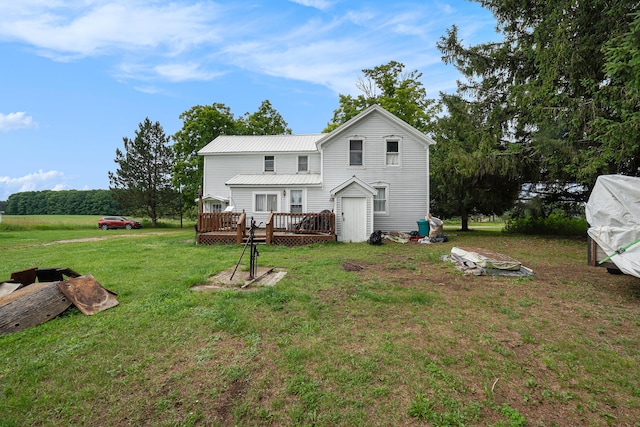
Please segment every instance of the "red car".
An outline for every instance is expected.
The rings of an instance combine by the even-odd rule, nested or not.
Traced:
[[[107,216],[101,218],[98,222],[98,228],[105,230],[110,229],[123,228],[129,230],[133,228],[138,229],[143,227],[141,222],[129,219],[123,216]]]

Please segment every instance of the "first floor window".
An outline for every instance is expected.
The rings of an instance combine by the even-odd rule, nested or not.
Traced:
[[[222,212],[222,207],[221,203],[217,203],[213,202],[215,203],[208,203],[208,208],[209,206],[208,212],[216,213],[218,212]]]
[[[255,212],[264,212],[277,211],[277,194],[255,194]]]
[[[387,187],[376,187],[377,192],[374,198],[374,212],[381,213],[387,213]]]
[[[290,213],[303,213],[303,190],[290,190]]]

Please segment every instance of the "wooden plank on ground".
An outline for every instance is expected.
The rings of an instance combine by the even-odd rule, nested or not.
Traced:
[[[56,283],[59,289],[80,311],[86,315],[91,315],[96,313],[118,305],[115,293],[104,288],[92,275],[88,274],[74,278],[70,278],[64,281]]]
[[[55,282],[39,282],[27,286],[0,298],[0,334],[13,333],[43,323],[56,317],[67,309],[72,304],[69,300],[58,288]]]

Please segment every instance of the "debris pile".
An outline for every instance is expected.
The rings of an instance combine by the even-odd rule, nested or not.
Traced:
[[[430,213],[426,218],[429,224],[429,235],[422,238],[418,240],[418,243],[426,244],[435,243],[443,243],[448,241],[447,237],[444,233],[443,228],[444,224],[442,220],[433,216]]]
[[[91,275],[82,275],[68,268],[50,268],[42,269],[36,267],[12,273],[9,280],[0,282],[0,335],[19,331],[29,327],[41,324],[56,317],[73,305],[86,315],[91,315],[118,305],[116,294],[102,287],[98,281]]]
[[[488,250],[476,248],[465,248],[453,247],[449,255],[442,256],[442,260],[452,262],[458,270],[462,271],[465,275],[497,275],[522,277],[531,276],[534,274],[532,270],[524,266],[518,261],[512,258],[502,254]]]

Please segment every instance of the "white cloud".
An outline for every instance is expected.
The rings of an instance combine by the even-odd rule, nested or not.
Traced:
[[[334,0],[290,0],[276,9],[254,2],[237,1],[221,4],[205,0],[82,0],[74,1],[52,0],[22,0],[0,4],[0,40],[16,41],[30,45],[44,56],[62,61],[67,61],[89,56],[108,56],[116,61],[109,69],[117,79],[153,83],[153,86],[135,85],[137,89],[148,93],[164,92],[159,86],[161,82],[208,81],[232,71],[234,66],[259,74],[298,80],[326,86],[337,92],[353,91],[356,78],[362,69],[397,60],[412,69],[441,62],[435,44],[446,28],[451,26],[456,10],[444,1],[354,5]],[[458,23],[465,38],[484,31],[493,25],[487,20],[480,20],[461,14]],[[306,10],[301,15],[293,3],[322,11]]]
[[[304,6],[315,8],[321,10],[325,10],[332,6],[334,2],[326,0],[290,0],[291,2]]]
[[[137,51],[148,49],[155,49],[161,46],[169,53],[176,54],[207,41],[215,40],[219,38],[210,21],[220,15],[215,4],[211,2],[154,4],[149,2],[112,0],[114,1],[89,1],[66,4],[43,2],[18,2],[14,5],[0,7],[0,14],[4,13],[4,17],[0,19],[0,37],[27,43],[42,51],[47,56],[65,59],[72,57],[94,56],[120,50]]]
[[[115,74],[120,80],[133,79],[145,81],[164,81],[173,82],[196,81],[210,81],[227,73],[223,72],[217,72],[206,69],[203,65],[196,62],[185,62],[183,63],[147,64],[145,63],[126,63],[120,64]],[[157,92],[160,90],[156,88],[153,91]]]
[[[6,200],[9,195],[18,192],[49,190],[62,190],[70,188],[64,183],[67,179],[64,173],[56,170],[44,171],[41,169],[36,172],[16,178],[7,176],[0,176],[0,199]]]
[[[6,114],[0,113],[0,131],[7,131],[25,128],[37,127],[38,126],[31,116],[27,116],[25,112],[17,112]]]

